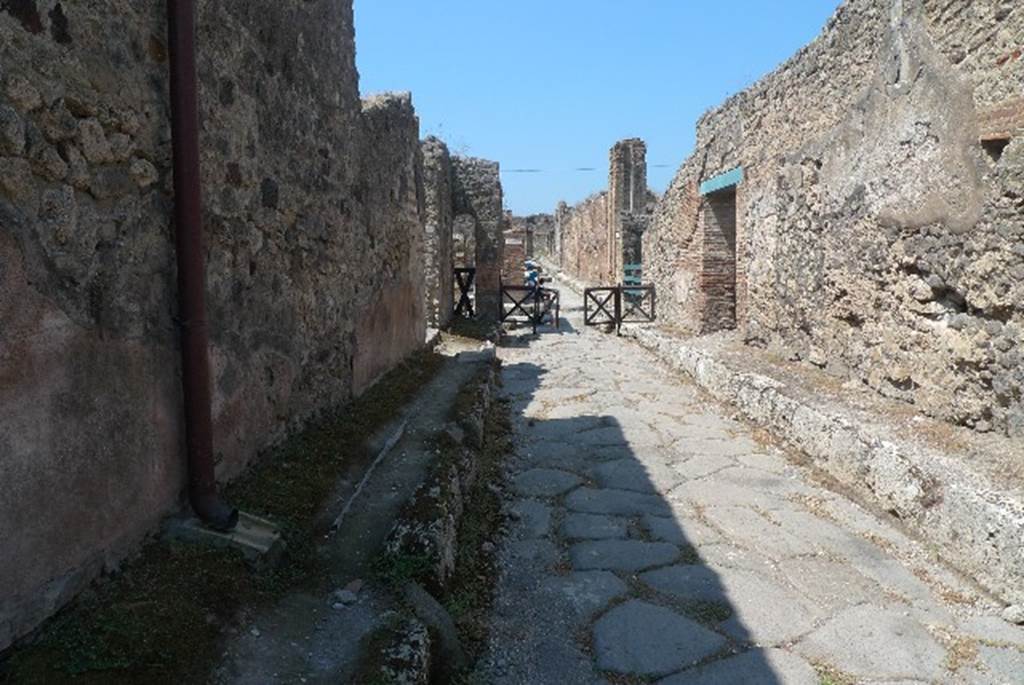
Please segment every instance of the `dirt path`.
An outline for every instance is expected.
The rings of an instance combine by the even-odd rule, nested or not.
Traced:
[[[508,504],[516,524],[500,550],[501,571],[489,650],[477,674],[478,682],[543,684],[650,682],[679,683],[1014,683],[1024,681],[1024,630],[999,620],[996,606],[976,593],[971,584],[938,566],[927,551],[890,524],[826,488],[783,453],[758,442],[750,428],[666,370],[638,346],[582,326],[579,297],[562,288],[568,322],[528,344],[501,349],[505,389],[515,410],[516,454],[510,473],[516,495]]]

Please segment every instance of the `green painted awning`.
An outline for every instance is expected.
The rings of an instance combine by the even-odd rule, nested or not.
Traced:
[[[700,194],[705,195],[738,185],[743,181],[744,175],[742,166],[734,169],[707,180],[700,185]]]

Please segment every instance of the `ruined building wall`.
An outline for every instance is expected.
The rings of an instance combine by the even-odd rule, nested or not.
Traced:
[[[530,255],[529,244],[531,236],[526,224],[514,217],[510,211],[506,211],[505,215],[503,237],[504,245],[501,270],[503,284],[518,285],[523,281],[524,263],[529,253]]]
[[[593,283],[610,283],[615,278],[609,266],[612,259],[612,246],[609,242],[608,193],[603,192],[592,196],[572,207],[565,214],[561,223],[562,246],[562,270],[574,278]]]
[[[660,318],[698,332],[731,326],[723,307],[735,306],[735,322],[746,339],[864,382],[882,394],[910,402],[929,414],[975,428],[1024,435],[1024,366],[1020,362],[1024,314],[1024,141],[1020,98],[1024,76],[1024,6],[998,2],[948,3],[937,0],[850,0],[840,8],[819,37],[771,75],[703,117],[698,125],[696,148],[659,204],[644,243],[646,271],[658,285]],[[722,303],[723,247],[714,214],[722,194],[700,196],[699,183],[741,166],[745,177],[735,190],[735,302]]]
[[[436,137],[428,137],[422,144],[423,155],[425,240],[425,299],[428,323],[435,328],[443,328],[449,323],[453,308],[454,278],[453,271],[455,262],[453,232],[455,219],[452,190],[453,182],[451,159],[447,146]]]
[[[609,240],[615,247],[610,255],[611,261],[609,267],[612,273],[622,275],[624,264],[639,264],[642,260],[642,235],[647,226],[648,204],[646,145],[642,140],[634,138],[617,142],[610,151],[609,198]]]
[[[555,218],[549,214],[536,214],[523,217],[516,217],[515,221],[523,225],[523,229],[530,238],[528,242],[528,248],[529,256],[550,260],[557,254],[555,240]]]
[[[622,280],[625,264],[636,264],[642,262],[642,235],[646,231],[655,198],[647,188],[646,147],[640,139],[629,139],[616,143],[609,152],[609,180],[608,191],[592,196],[576,206],[568,207],[561,203],[555,213],[562,258],[561,266],[564,271],[575,278],[592,283],[616,283]]]
[[[0,4],[0,483],[0,649],[64,603],[101,569],[112,565],[181,500],[184,457],[176,304],[164,3],[119,0],[28,1]],[[419,126],[408,97],[359,98],[351,2],[285,0],[273,3],[199,2],[198,31],[208,292],[217,469],[221,479],[237,474],[255,454],[316,411],[348,400],[401,357],[424,343]]]
[[[456,156],[453,160],[453,194],[457,228],[463,233],[468,232],[468,226],[472,224],[474,263],[476,270],[476,301],[477,315],[486,318],[497,318],[500,299],[499,287],[503,257],[504,235],[506,225],[499,163],[476,158]]]

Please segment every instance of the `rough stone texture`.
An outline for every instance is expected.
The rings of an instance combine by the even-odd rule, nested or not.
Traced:
[[[570,556],[573,566],[579,570],[597,570],[638,571],[671,563],[679,557],[679,549],[673,544],[658,542],[647,542],[636,540],[599,540],[574,544],[570,550]]]
[[[516,477],[514,484],[517,491],[522,495],[529,497],[554,497],[565,493],[581,484],[581,479],[577,476],[568,472],[550,469],[534,469],[525,472]]]
[[[911,403],[924,413],[979,430],[1024,437],[1024,367],[1019,360],[1024,328],[1024,116],[1020,92],[1024,76],[1024,5],[1007,2],[942,2],[938,0],[848,0],[828,23],[821,35],[776,71],[703,117],[697,127],[697,146],[658,205],[644,241],[645,273],[658,286],[659,318],[699,333],[737,326],[745,339],[869,385],[881,394]],[[699,183],[741,166],[746,176],[735,192],[734,245],[724,245],[717,216],[725,194],[700,197]]]
[[[497,320],[500,301],[500,285],[506,223],[506,218],[503,207],[503,196],[499,163],[475,158],[456,156],[452,158],[454,183],[454,204],[458,230],[467,231],[468,219],[472,219],[472,227],[476,274],[475,302],[478,317]],[[467,217],[460,225],[457,217]]]
[[[613,609],[594,624],[594,648],[597,664],[603,669],[623,674],[651,677],[663,676],[696,663],[714,653],[725,644],[725,639],[696,623],[665,608],[637,600],[633,600]]]
[[[524,244],[527,257],[554,260],[557,253],[555,242],[555,221],[554,216],[547,214],[535,214],[523,217],[513,216],[511,220],[513,227],[518,234],[524,236]]]
[[[431,136],[422,142],[424,190],[425,249],[424,253],[426,310],[428,325],[437,328],[444,328],[450,320],[453,311],[454,281],[453,231],[455,218],[452,191],[453,181],[451,160],[448,148],[441,140]]]
[[[651,208],[656,198],[647,188],[646,146],[640,139],[628,139],[615,144],[609,154],[609,190],[594,195],[574,207],[561,203],[555,213],[556,243],[560,268],[569,276],[589,283],[618,284],[624,276],[624,264],[637,264],[642,262],[642,236],[648,225]]]
[[[63,5],[60,23],[46,10],[53,2],[0,4],[0,393],[0,540],[0,649],[60,606],[104,566],[111,567],[177,502],[184,478],[177,337],[164,4],[85,0]],[[215,447],[221,479],[237,474],[252,456],[319,409],[346,401],[424,341],[420,155],[417,120],[408,96],[382,96],[361,103],[355,66],[351,2],[288,1],[273,3],[198,3],[198,55]],[[19,11],[38,8],[34,25]]]
[[[1003,606],[936,561],[933,549],[915,542],[887,518],[878,518],[822,483],[801,456],[758,442],[755,430],[658,362],[658,356],[621,338],[582,328],[579,295],[562,287],[567,320],[580,335],[556,335],[550,326],[529,343],[497,348],[504,363],[502,391],[512,415],[514,453],[508,463],[509,479],[539,469],[568,470],[591,482],[603,477],[607,486],[630,484],[634,491],[585,487],[546,502],[543,517],[559,527],[543,540],[534,539],[530,525],[513,525],[498,546],[496,591],[487,650],[472,681],[508,685],[537,682],[579,685],[669,677],[668,683],[819,683],[807,662],[842,671],[839,664],[857,664],[868,646],[887,641],[883,653],[914,662],[927,682],[1009,683],[1024,644],[1024,629],[1001,620]],[[637,573],[633,559],[652,549],[664,549],[676,565]],[[675,650],[679,643],[694,647],[706,636],[722,647],[703,653],[699,667]],[[599,571],[580,571],[573,568],[581,550],[597,550]],[[580,438],[598,432],[603,447],[594,447]],[[510,506],[521,510],[520,494],[509,489]],[[606,672],[607,667],[633,675],[623,679]],[[663,546],[649,547],[648,537],[663,539]],[[850,682],[894,682],[855,677]],[[977,640],[977,660],[968,659]]]
[[[1010,603],[1024,602],[1024,562],[1019,541],[1024,537],[1024,493],[1019,475],[1006,460],[1019,458],[1019,447],[1009,446],[1010,439],[988,436],[980,450],[961,450],[959,438],[938,431],[940,443],[935,445],[931,431],[918,429],[916,421],[900,427],[889,418],[896,413],[884,406],[872,411],[851,409],[852,403],[827,393],[819,383],[806,390],[794,379],[788,384],[750,369],[750,353],[729,354],[655,330],[636,327],[625,332],[719,399],[735,404],[744,414],[810,456],[819,467],[877,507],[893,513],[942,550],[943,556]],[[726,489],[717,488],[715,498],[732,498]],[[985,451],[1001,451],[996,460],[986,458]],[[779,550],[784,543],[780,538],[772,542],[772,549]]]
[[[875,680],[885,678],[912,678],[933,681],[940,679],[944,651],[926,629],[914,620],[896,612],[878,612],[865,605],[849,609],[810,635],[797,647],[797,651],[810,658],[826,658],[841,671],[856,677]]]
[[[778,649],[754,650],[695,668],[659,681],[659,685],[718,685],[726,683],[741,683],[745,685],[822,685],[824,681],[807,661],[797,656]]]
[[[441,453],[427,477],[403,506],[383,546],[383,555],[391,560],[413,557],[424,558],[428,567],[422,578],[428,590],[440,596],[456,569],[458,543],[461,524],[468,497],[478,477],[478,460],[485,445],[482,427],[483,418],[491,402],[497,377],[493,366],[486,370],[474,385],[461,391],[474,399],[468,410],[462,410],[460,418],[462,437]],[[479,431],[468,429],[469,424],[481,424]]]
[[[524,263],[528,256],[532,256],[532,235],[523,222],[517,220],[510,211],[505,211],[505,218],[503,240],[504,245],[501,274],[503,283],[519,285],[523,280]]]

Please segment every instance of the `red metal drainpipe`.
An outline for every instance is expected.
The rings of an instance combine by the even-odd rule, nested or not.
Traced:
[[[189,479],[189,499],[194,512],[207,525],[215,530],[228,531],[237,525],[238,511],[227,505],[218,494],[213,463],[211,400],[207,326],[205,307],[205,270],[202,235],[202,215],[198,134],[199,127],[195,50],[194,0],[167,0],[174,191],[174,204],[179,304],[181,327],[182,371]]]

